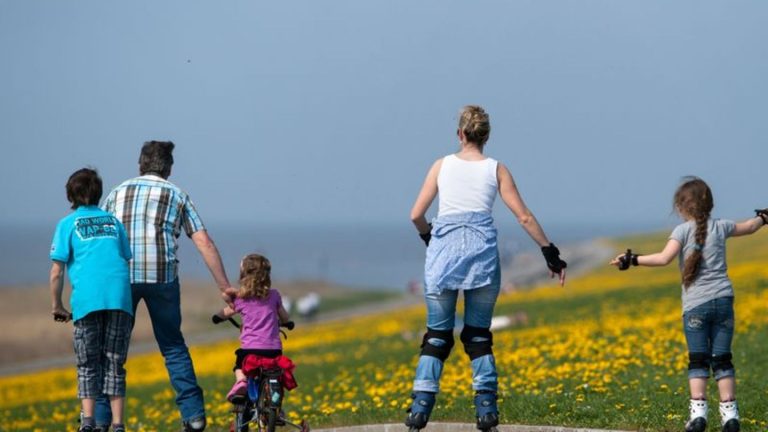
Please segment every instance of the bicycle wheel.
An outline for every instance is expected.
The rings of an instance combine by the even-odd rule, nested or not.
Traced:
[[[277,409],[273,407],[272,407],[267,410],[267,413],[266,432],[275,432],[276,426],[277,413]]]
[[[252,418],[252,405],[250,402],[246,402],[243,406],[237,409],[235,418],[234,427],[234,432],[249,432],[249,423]]]

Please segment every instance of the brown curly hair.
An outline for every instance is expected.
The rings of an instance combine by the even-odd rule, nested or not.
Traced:
[[[485,145],[490,135],[491,127],[488,115],[482,107],[475,105],[466,105],[461,111],[459,117],[459,128],[464,134],[468,142],[474,143],[481,147]]]
[[[243,258],[240,268],[240,276],[239,280],[240,288],[238,293],[238,297],[243,299],[254,298],[263,299],[267,297],[271,284],[271,262],[265,257],[258,254],[249,254]]]
[[[673,202],[674,208],[682,217],[694,220],[696,225],[695,238],[696,243],[691,254],[685,259],[682,274],[682,282],[686,289],[695,281],[700,268],[703,248],[707,239],[708,221],[714,205],[712,193],[708,185],[699,177],[685,177],[675,193]]]

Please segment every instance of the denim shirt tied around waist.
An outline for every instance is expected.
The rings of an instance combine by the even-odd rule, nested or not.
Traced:
[[[433,220],[432,237],[426,253],[425,270],[425,293],[439,293],[445,290],[467,290],[500,283],[499,257],[497,243],[497,231],[493,224],[493,219],[490,213],[471,212],[441,216]]]

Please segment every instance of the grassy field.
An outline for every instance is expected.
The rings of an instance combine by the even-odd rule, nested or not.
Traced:
[[[681,321],[677,266],[660,269],[634,269],[621,273],[607,266],[569,282],[566,288],[546,286],[501,296],[496,315],[526,312],[528,323],[495,332],[495,350],[500,376],[502,421],[508,423],[545,424],[655,431],[680,431],[687,414],[686,353]],[[381,422],[400,422],[404,415],[424,324],[424,307],[410,307],[399,311],[297,328],[285,343],[285,352],[296,361],[299,387],[287,395],[286,410],[295,418],[307,418],[313,427]],[[768,243],[768,233],[729,241],[730,274],[736,287],[737,333],[733,348],[739,383],[738,395],[745,431],[767,429],[768,386],[764,367],[768,354],[765,333],[768,328]],[[0,379],[0,430],[60,430],[73,425],[78,413],[73,368],[69,368]],[[161,358],[158,354],[137,355],[129,360],[128,426],[133,430],[174,430],[179,422]],[[234,332],[232,341],[192,348],[200,382],[205,390],[211,430],[227,430],[230,417],[224,397],[232,382],[231,367],[236,341]],[[447,363],[434,420],[474,421],[469,362],[458,343]],[[616,240],[616,249],[631,246],[636,252],[655,251],[664,245],[665,235]],[[716,408],[711,410],[710,423],[719,425]]]

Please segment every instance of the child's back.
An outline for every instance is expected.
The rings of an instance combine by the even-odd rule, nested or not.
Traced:
[[[245,299],[239,298],[235,299],[235,311],[242,316],[242,328],[240,336],[241,348],[248,349],[273,349],[278,350],[282,349],[282,344],[280,339],[278,310],[282,302],[281,296],[277,290],[271,288],[264,299],[253,297]]]
[[[701,248],[702,256],[696,278],[690,286],[682,288],[682,299],[683,313],[715,298],[728,297],[734,297],[734,291],[727,273],[726,254],[726,239],[732,235],[735,228],[735,222],[723,219],[708,219],[707,224],[707,234],[705,243]],[[677,226],[669,237],[679,242],[682,247],[679,256],[679,265],[682,273],[686,257],[699,247],[696,241],[696,222],[691,220]]]

